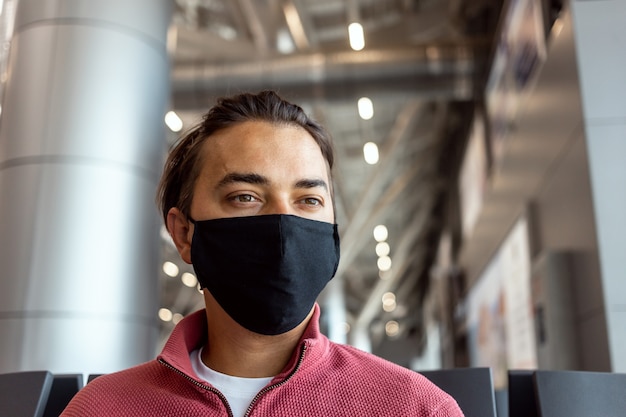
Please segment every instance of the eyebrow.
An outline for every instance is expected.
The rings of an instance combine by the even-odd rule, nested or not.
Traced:
[[[265,176],[255,173],[239,173],[238,172],[226,174],[218,183],[217,187],[222,187],[236,183],[244,183],[258,185],[270,185],[270,180]],[[295,188],[307,189],[320,187],[328,191],[328,185],[323,179],[303,179],[296,181]]]
[[[295,185],[296,188],[305,188],[303,189],[315,188],[319,187],[324,189],[328,192],[328,186],[326,182],[324,180],[320,179],[303,179],[296,182]]]
[[[269,185],[270,183],[269,179],[259,174],[253,173],[229,173],[222,178],[218,183],[218,187],[221,187],[235,183],[244,183],[260,185]]]

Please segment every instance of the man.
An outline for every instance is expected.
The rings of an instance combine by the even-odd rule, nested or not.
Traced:
[[[463,416],[455,401],[421,375],[348,346],[334,344],[318,331],[319,308],[315,300],[335,272],[339,259],[339,240],[335,220],[331,176],[333,153],[329,135],[297,106],[287,102],[271,91],[223,98],[204,117],[201,123],[183,137],[169,155],[159,189],[159,201],[166,226],[183,260],[193,265],[204,293],[206,308],[187,317],[176,326],[158,359],[120,372],[99,377],[87,385],[69,404],[62,416],[367,416]]]

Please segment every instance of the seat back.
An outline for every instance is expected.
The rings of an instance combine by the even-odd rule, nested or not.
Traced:
[[[534,375],[534,382],[537,395],[538,406],[541,417],[585,417],[592,416],[615,417],[626,417],[626,374],[574,371],[536,371]]]
[[[49,397],[43,417],[58,417],[73,397],[83,386],[83,374],[67,374],[65,375],[54,375]]]
[[[31,371],[27,372],[23,372],[0,374],[0,416],[23,417],[43,417],[45,406],[48,400],[53,381],[53,377],[51,373],[47,371]]]
[[[455,399],[466,417],[496,417],[495,398],[493,382],[491,371],[489,368],[457,368],[450,369],[419,372],[449,394]]]
[[[535,372],[534,370],[510,370],[508,373],[508,407],[509,417],[539,417],[535,394],[533,377]]]
[[[91,382],[91,381],[104,374],[89,374],[87,379],[87,383]]]

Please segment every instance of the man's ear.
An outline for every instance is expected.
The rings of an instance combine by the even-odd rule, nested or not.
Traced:
[[[185,215],[177,208],[175,206],[169,210],[167,217],[167,228],[182,259],[186,263],[191,264],[191,243],[192,235],[190,227],[190,223]]]

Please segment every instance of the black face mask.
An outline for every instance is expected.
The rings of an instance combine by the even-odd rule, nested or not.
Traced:
[[[257,216],[215,219],[193,222],[195,226],[191,251],[191,260],[201,286],[207,289],[226,312],[240,325],[253,332],[268,335],[281,334],[293,329],[305,319],[320,293],[336,272],[339,260],[339,237],[336,225],[291,215],[264,215]]]

